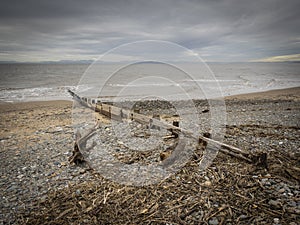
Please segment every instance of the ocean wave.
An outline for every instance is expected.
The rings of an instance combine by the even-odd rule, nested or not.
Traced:
[[[50,100],[67,100],[71,99],[71,97],[68,92],[69,89],[76,92],[82,92],[92,88],[88,86],[84,85],[79,85],[81,86],[65,86],[51,87],[19,88],[0,88],[0,101],[9,102],[20,102],[29,101]]]

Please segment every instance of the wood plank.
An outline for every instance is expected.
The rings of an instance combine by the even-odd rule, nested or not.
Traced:
[[[137,113],[131,110],[123,109],[109,104],[101,103],[98,99],[96,104],[89,104],[87,98],[78,97],[80,96],[69,90],[70,94],[74,97],[75,100],[80,102],[84,106],[88,107],[111,119],[119,120],[128,119],[135,121],[142,124],[149,124],[159,127],[171,130],[175,133],[182,134],[188,137],[196,139],[197,141],[200,139],[213,145],[217,147],[223,147],[218,150],[224,153],[247,161],[251,163],[252,159],[248,157],[252,154],[246,151],[230,145],[204,136],[179,127],[173,125],[168,123],[168,122]]]

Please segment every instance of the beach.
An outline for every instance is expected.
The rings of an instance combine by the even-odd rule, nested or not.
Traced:
[[[300,87],[263,92],[230,96],[225,98],[227,123],[223,142],[250,151],[260,150],[268,154],[268,167],[257,166],[220,152],[209,167],[200,173],[197,166],[202,153],[196,153],[180,171],[160,183],[142,187],[126,186],[109,180],[94,172],[85,164],[80,165],[70,164],[68,160],[72,153],[74,145],[74,132],[72,124],[72,101],[52,101],[5,103],[0,103],[1,120],[0,143],[1,172],[0,191],[1,203],[0,224],[151,224],[266,224],[282,224],[297,225],[300,220],[300,191],[299,187],[300,177]],[[171,113],[163,107],[155,108],[145,105],[139,109],[150,115],[154,112],[165,115]],[[197,106],[203,120],[209,121],[209,113],[203,113],[209,106],[204,102],[200,102]]]

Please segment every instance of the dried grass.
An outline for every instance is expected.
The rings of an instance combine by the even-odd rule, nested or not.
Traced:
[[[20,215],[19,224],[207,224],[211,218],[218,219],[219,224],[271,224],[275,218],[279,218],[282,225],[294,221],[299,221],[300,217],[294,210],[286,205],[280,205],[275,208],[268,204],[269,200],[276,198],[275,194],[261,183],[261,179],[265,177],[286,181],[295,184],[299,184],[299,178],[297,168],[297,158],[293,161],[281,153],[272,152],[269,156],[269,171],[237,160],[221,153],[217,157],[212,165],[205,172],[199,173],[198,164],[201,154],[197,153],[179,172],[158,184],[142,187],[137,187],[121,185],[105,179],[94,172],[95,181],[73,185],[61,190],[53,190],[44,201],[38,200],[31,212]],[[278,165],[278,159],[285,165]],[[299,196],[295,196],[295,201],[299,200]]]

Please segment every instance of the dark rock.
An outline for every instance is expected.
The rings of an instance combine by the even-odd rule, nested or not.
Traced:
[[[276,200],[271,200],[267,203],[274,208],[277,208],[275,209],[281,208],[281,205],[280,201]]]

